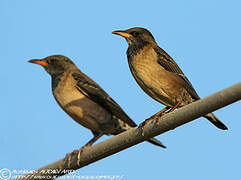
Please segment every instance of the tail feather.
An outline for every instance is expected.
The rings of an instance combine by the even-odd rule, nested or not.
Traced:
[[[132,126],[126,123],[119,119],[117,119],[119,127],[120,128],[116,128],[114,129],[118,131],[114,132],[113,132],[110,134],[116,135],[123,132],[133,128],[134,127],[135,127],[138,125]],[[166,146],[164,145],[158,140],[154,138],[151,138],[148,140],[147,141],[154,145],[156,145],[163,148],[166,148]]]
[[[227,130],[228,129],[216,116],[212,113],[210,113],[204,116],[206,119],[207,119],[218,128],[223,130]]]
[[[151,138],[147,141],[155,145],[159,146],[163,148],[166,148],[166,146],[164,145],[158,140],[154,138]]]

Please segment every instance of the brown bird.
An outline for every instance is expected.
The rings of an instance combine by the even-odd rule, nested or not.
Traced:
[[[158,46],[152,34],[148,30],[143,28],[136,27],[126,30],[122,30],[114,31],[111,33],[121,36],[125,38],[129,46],[127,50],[127,54],[128,62],[131,72],[137,82],[144,91],[150,96],[157,101],[165,105],[167,107],[153,116],[154,117],[163,113],[167,110],[171,108],[170,112],[171,111],[178,107],[181,107],[200,99],[200,98],[190,82],[174,60],[162,49]],[[226,130],[227,128],[212,112],[204,116],[206,118],[217,127],[221,129]]]
[[[52,80],[52,91],[55,98],[57,102],[64,111],[74,120],[81,125],[91,130],[94,136],[85,146],[79,150],[78,159],[81,151],[86,147],[91,146],[98,139],[104,134],[109,135],[116,135],[131,128],[136,127],[137,125],[107,93],[95,82],[79,70],[71,60],[67,57],[60,55],[52,55],[54,56],[49,56],[43,59],[38,59],[30,60],[29,62],[41,65],[50,75]],[[165,148],[165,146],[155,138],[152,138],[148,140],[152,144]]]

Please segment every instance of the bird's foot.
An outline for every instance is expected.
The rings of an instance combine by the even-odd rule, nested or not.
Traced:
[[[71,165],[73,161],[73,157],[76,157],[76,153],[77,155],[77,163],[76,163],[79,168],[80,164],[81,156],[82,152],[89,146],[84,146],[78,150],[74,150],[73,152],[66,154],[66,160],[68,164],[67,163],[68,168],[71,168]]]
[[[161,117],[166,114],[168,113],[166,112],[162,112],[162,113],[155,117],[154,118],[154,122],[155,126],[158,126],[160,122],[160,117]]]
[[[144,135],[144,126],[152,120],[152,117],[151,117],[147,119],[139,125],[139,128],[141,129],[141,133],[143,137]]]
[[[70,168],[71,168],[72,160],[72,156],[74,156],[74,154],[75,154],[77,150],[72,151],[74,152],[68,153],[66,155],[65,160],[67,163],[67,167]]]
[[[144,122],[140,124],[139,128],[141,129],[141,133],[143,137],[144,135],[144,126],[152,120],[154,120],[154,124],[158,124],[158,121],[159,117],[160,117],[165,114],[166,114],[166,111],[171,108],[169,107],[165,107],[165,108],[155,114],[149,118],[144,121]]]
[[[157,113],[144,121],[144,122],[141,123],[139,127],[141,129],[141,133],[143,137],[144,135],[144,126],[148,123],[153,120],[153,123],[156,125],[158,125],[159,121],[158,122],[159,118],[160,117],[165,114],[167,113],[164,112],[159,112]]]

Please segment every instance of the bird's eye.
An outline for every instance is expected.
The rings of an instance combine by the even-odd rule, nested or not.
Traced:
[[[49,59],[46,61],[49,65],[52,61],[52,59]]]
[[[131,35],[135,37],[139,36],[140,32],[136,31],[134,31],[130,33]]]

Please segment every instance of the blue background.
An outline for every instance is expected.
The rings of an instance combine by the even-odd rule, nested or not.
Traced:
[[[141,90],[130,73],[125,52],[127,48],[127,44],[123,38],[110,34],[114,30],[125,29],[136,26],[148,28],[153,34],[160,47],[166,50],[180,66],[194,86],[201,97],[206,96],[236,83],[240,81],[240,69],[241,63],[240,44],[241,20],[240,1],[205,0],[201,1],[136,1],[83,1],[71,0],[67,1],[55,0],[50,1],[0,0],[0,6],[1,38],[0,47],[1,69],[0,73],[1,83],[0,97],[1,101],[0,149],[0,168],[8,168],[12,170],[32,170],[46,165],[64,157],[66,153],[81,147],[92,137],[90,131],[80,126],[64,113],[56,103],[51,93],[50,76],[39,66],[27,63],[31,58],[42,58],[55,54],[62,54],[71,58],[81,70],[103,87],[123,108],[138,124],[161,109],[162,105],[152,99]],[[157,137],[168,147],[164,150],[145,142],[78,170],[77,174],[86,176],[97,175],[120,175],[125,179],[188,179],[192,180],[215,179],[240,179],[241,150],[240,139],[240,113],[241,105],[239,101],[214,113],[229,127],[229,131],[221,131],[203,118],[196,120]],[[109,137],[103,137],[101,141]]]

